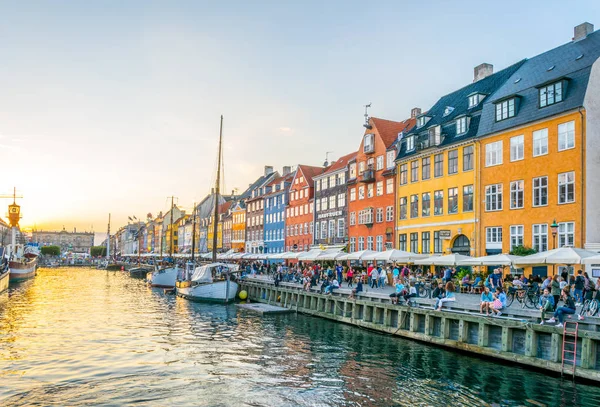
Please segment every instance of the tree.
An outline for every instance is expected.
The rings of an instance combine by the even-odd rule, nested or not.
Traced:
[[[93,257],[102,257],[106,256],[106,247],[104,246],[92,246],[90,249],[90,255]]]
[[[511,255],[521,256],[525,256],[537,253],[536,249],[531,248],[521,245],[517,246],[515,246],[510,252]]]
[[[40,250],[43,255],[55,256],[59,256],[61,254],[61,250],[59,246],[42,246]]]

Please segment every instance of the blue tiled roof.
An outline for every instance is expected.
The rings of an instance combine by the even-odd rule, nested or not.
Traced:
[[[409,136],[425,134],[428,128],[433,126],[442,125],[441,132],[443,139],[439,146],[449,145],[466,139],[473,138],[477,135],[482,107],[506,81],[525,62],[523,60],[498,72],[444,96],[439,99],[434,106],[422,115],[431,118],[420,128],[415,127],[403,136],[403,141]],[[466,115],[470,117],[470,121],[467,132],[457,136],[456,131],[456,118]],[[406,143],[401,142],[397,160],[416,154],[419,150],[406,151]],[[469,96],[475,93],[486,95],[476,106],[469,108],[468,103]],[[450,112],[444,115],[448,107],[452,108]]]
[[[600,57],[600,30],[589,34],[586,38],[568,43],[527,60],[498,90],[490,99],[485,101],[478,133],[478,137],[484,136],[535,121],[581,107],[583,104],[592,64]],[[567,78],[566,91],[563,96],[563,101],[550,106],[538,108],[538,86],[561,79]],[[513,117],[499,122],[495,122],[495,106],[493,102],[513,95],[519,95],[519,103],[517,114]],[[580,59],[576,58],[583,55]]]

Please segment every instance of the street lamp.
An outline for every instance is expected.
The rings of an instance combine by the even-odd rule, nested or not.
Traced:
[[[553,238],[553,249],[556,249],[556,237],[558,230],[558,224],[557,224],[555,219],[554,219],[552,224],[550,225],[551,231]],[[553,275],[556,275],[555,265],[553,265]]]

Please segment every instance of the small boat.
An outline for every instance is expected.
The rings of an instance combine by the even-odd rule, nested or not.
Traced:
[[[35,246],[29,244],[25,246],[19,245],[14,246],[10,245],[11,253],[8,265],[11,281],[17,281],[32,278],[35,276],[38,262],[39,249]]]
[[[213,263],[195,268],[192,275],[188,279],[188,271],[184,279],[176,282],[176,294],[181,297],[193,301],[200,301],[224,303],[232,302],[235,298],[238,290],[237,278],[238,266],[234,264],[220,263]]]
[[[175,287],[178,275],[181,270],[182,269],[176,266],[174,267],[170,267],[147,273],[146,277],[149,285],[153,287],[171,288]]]
[[[148,272],[152,271],[153,270],[153,266],[147,265],[140,265],[140,266],[132,268],[133,269],[128,270],[131,277],[136,278],[143,278],[147,276]]]
[[[8,288],[9,284],[9,275],[8,264],[7,260],[4,255],[5,251],[4,247],[0,247],[0,293],[4,292]]]

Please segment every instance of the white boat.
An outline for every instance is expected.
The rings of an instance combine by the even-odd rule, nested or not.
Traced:
[[[238,285],[236,281],[237,265],[222,263],[213,263],[195,268],[190,278],[187,271],[183,280],[176,282],[176,292],[178,296],[194,301],[200,301],[224,303],[232,302],[235,298],[238,290]]]
[[[178,275],[181,270],[179,267],[170,267],[147,273],[147,280],[149,284],[153,287],[171,288],[175,287]]]
[[[5,257],[4,256],[5,249],[2,247],[0,247],[0,293],[4,292],[8,287],[9,283],[9,278],[8,263]]]
[[[34,277],[36,273],[39,251],[37,247],[29,245],[24,246],[20,245],[9,245],[10,256],[8,263],[9,273],[10,273],[9,277],[11,281],[15,281],[22,280]]]

